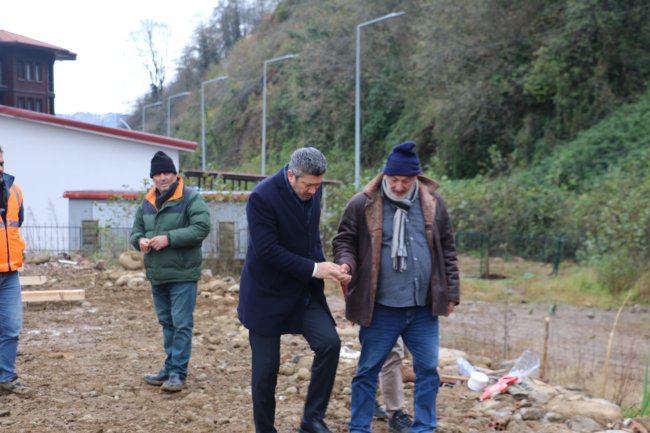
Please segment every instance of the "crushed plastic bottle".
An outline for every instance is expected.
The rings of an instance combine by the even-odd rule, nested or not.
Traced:
[[[516,376],[519,382],[526,377],[531,375],[536,372],[540,365],[540,359],[538,354],[532,350],[526,349],[522,354],[517,360],[511,369],[509,373],[510,376]]]
[[[457,367],[461,375],[466,376],[470,376],[473,371],[475,371],[475,368],[469,361],[462,357],[458,357],[456,363],[457,363]]]

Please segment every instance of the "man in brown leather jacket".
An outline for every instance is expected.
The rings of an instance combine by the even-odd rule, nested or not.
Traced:
[[[406,142],[395,146],[389,155],[383,171],[370,182],[348,202],[339,225],[338,232],[333,241],[335,260],[349,274],[346,298],[346,317],[361,326],[359,336],[362,348],[357,371],[352,382],[351,419],[349,426],[351,433],[369,433],[373,414],[378,374],[387,356],[400,336],[411,353],[416,377],[414,392],[414,419],[390,423],[390,430],[396,432],[430,432],[436,429],[436,399],[440,381],[437,371],[438,351],[438,317],[449,315],[460,301],[458,263],[453,228],[443,200],[436,191],[438,183],[422,175],[418,155],[414,152],[415,142]]]

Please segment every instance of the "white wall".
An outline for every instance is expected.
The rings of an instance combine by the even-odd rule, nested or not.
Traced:
[[[23,189],[25,212],[25,225],[68,225],[68,200],[62,197],[64,191],[75,190],[144,190],[144,182],[149,180],[150,161],[156,151],[162,150],[174,160],[178,170],[179,150],[128,139],[99,134],[58,125],[53,125],[22,119],[0,116],[0,145],[4,149],[5,171],[15,176],[17,184]]]

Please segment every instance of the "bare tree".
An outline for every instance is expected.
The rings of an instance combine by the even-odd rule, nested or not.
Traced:
[[[131,38],[135,45],[136,52],[141,59],[149,75],[151,95],[153,99],[158,99],[162,93],[166,77],[167,68],[169,60],[168,53],[169,44],[171,33],[168,25],[166,24],[149,20],[141,20],[139,29],[131,33]]]

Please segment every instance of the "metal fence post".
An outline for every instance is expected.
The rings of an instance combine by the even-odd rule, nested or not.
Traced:
[[[564,242],[562,238],[557,238],[556,243],[556,251],[555,258],[553,262],[553,266],[552,275],[557,275],[559,271],[559,268],[562,257],[562,253],[563,245]]]
[[[480,278],[488,278],[489,274],[489,266],[488,243],[488,238],[486,234],[480,232]]]

